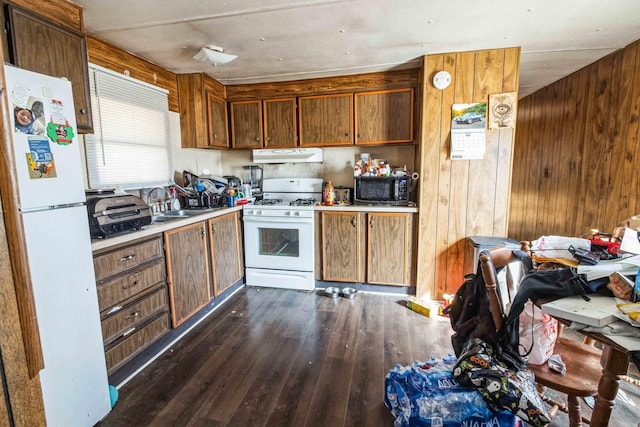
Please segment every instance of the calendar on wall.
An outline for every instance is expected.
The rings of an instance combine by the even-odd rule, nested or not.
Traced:
[[[462,130],[452,129],[451,140],[451,151],[450,156],[451,160],[458,160],[483,159],[486,147],[486,136],[485,129],[474,129]]]
[[[483,159],[486,147],[486,126],[487,102],[480,103],[453,104],[451,118],[451,147],[450,160],[457,160]]]

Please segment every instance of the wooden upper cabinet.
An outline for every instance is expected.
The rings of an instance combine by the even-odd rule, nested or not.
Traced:
[[[177,74],[180,111],[180,116],[182,148],[229,148],[227,111],[225,99],[207,88],[206,76],[202,73]]]
[[[76,120],[79,133],[92,133],[93,129],[89,85],[86,40],[83,34],[54,23],[31,12],[9,4],[7,6],[10,29],[9,37],[11,45],[11,60],[13,64],[21,68],[51,76],[68,78],[72,85]]]
[[[413,129],[414,93],[412,88],[360,93],[355,93],[355,114],[356,144],[376,144],[413,142]]]
[[[296,98],[285,98],[281,99],[263,100],[264,144],[264,148],[287,148],[296,147],[297,141]]]
[[[231,141],[233,149],[282,148],[296,147],[297,136],[296,113],[296,98],[284,98],[283,99],[255,100],[246,101],[230,102],[231,122]]]
[[[328,146],[349,145],[353,144],[353,93],[343,94],[299,97],[299,126],[300,146]]]
[[[228,120],[226,104],[225,100],[207,91],[207,115],[208,137],[208,147],[219,148],[229,148],[228,125]]]
[[[250,101],[230,102],[231,120],[231,140],[233,149],[246,149],[263,148],[262,118],[262,102],[258,100]]]

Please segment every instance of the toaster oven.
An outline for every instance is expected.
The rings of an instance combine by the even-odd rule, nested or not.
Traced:
[[[152,222],[151,214],[145,202],[137,196],[126,194],[110,194],[106,195],[89,195],[87,198],[87,207],[91,238],[103,238],[121,232],[141,229],[144,225],[148,225]]]

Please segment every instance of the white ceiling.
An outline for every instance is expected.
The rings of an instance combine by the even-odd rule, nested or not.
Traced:
[[[225,85],[293,80],[418,67],[423,55],[429,54],[521,46],[520,98],[525,96],[619,49],[640,38],[640,0],[437,0],[215,0],[142,0],[124,1],[102,0],[72,0],[83,7],[86,32],[120,47],[176,73],[204,72]],[[191,57],[204,45],[217,45],[238,57],[234,62],[216,66],[197,61]]]

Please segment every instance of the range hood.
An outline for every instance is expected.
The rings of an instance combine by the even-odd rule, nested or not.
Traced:
[[[253,150],[253,163],[295,163],[318,162],[323,162],[323,153],[321,148],[283,148],[281,149],[259,149]]]

